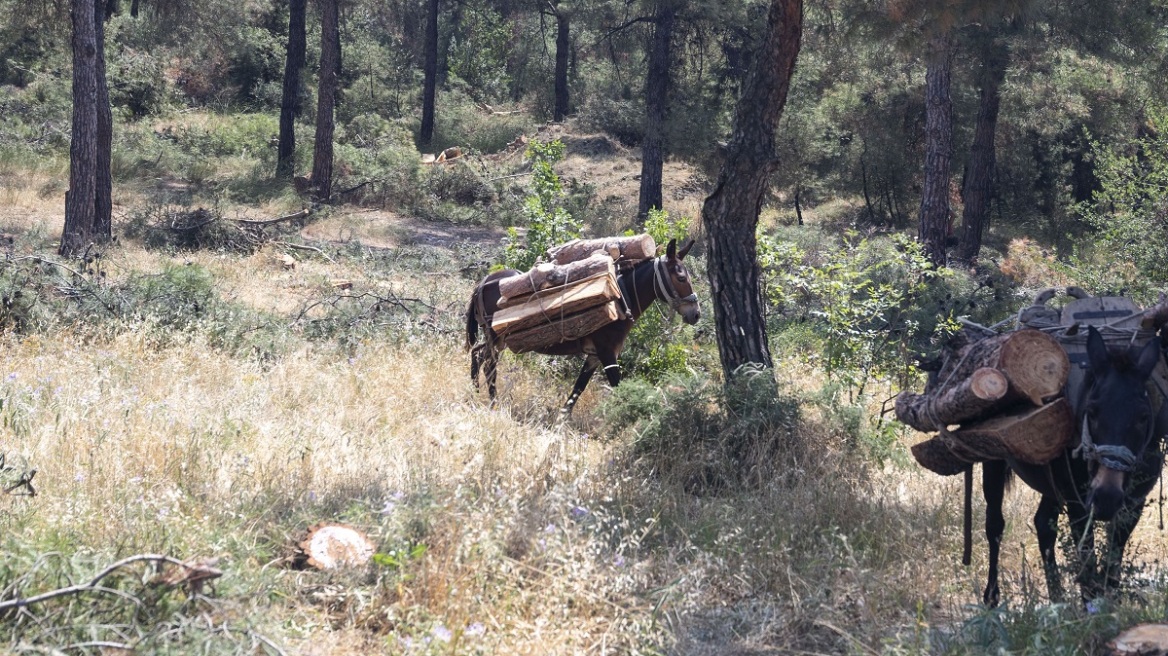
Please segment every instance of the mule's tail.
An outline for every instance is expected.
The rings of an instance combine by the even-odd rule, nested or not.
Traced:
[[[470,350],[478,340],[478,330],[479,326],[475,311],[477,297],[480,292],[477,287],[472,295],[466,311],[466,334],[465,349]]]

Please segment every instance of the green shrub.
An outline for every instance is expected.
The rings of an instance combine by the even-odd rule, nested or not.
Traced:
[[[393,122],[375,115],[362,115],[355,118],[338,131],[336,149],[337,169],[343,172],[334,185],[341,190],[354,189],[342,196],[347,203],[375,204],[399,208],[410,208],[422,201],[422,174],[419,155],[413,145],[413,138],[408,129],[400,122]]]
[[[560,179],[553,169],[553,164],[563,158],[565,146],[561,141],[540,142],[534,140],[529,143],[525,156],[532,161],[531,193],[524,201],[523,211],[528,227],[522,244],[517,229],[509,229],[507,242],[504,248],[503,263],[507,267],[523,270],[529,269],[548,247],[580,237],[581,224],[563,207],[564,193]]]
[[[616,388],[601,408],[607,434],[631,433],[634,437],[632,456],[657,475],[692,492],[715,491],[731,486],[758,483],[777,453],[793,456],[801,451],[798,437],[801,420],[799,402],[794,398],[778,389],[769,370],[741,371],[728,386],[697,373],[670,377],[659,388],[641,380],[630,380]]]
[[[165,77],[165,61],[148,52],[123,48],[111,56],[107,56],[107,80],[112,108],[124,108],[132,118],[141,118],[162,113],[168,104],[171,96],[171,92]]]

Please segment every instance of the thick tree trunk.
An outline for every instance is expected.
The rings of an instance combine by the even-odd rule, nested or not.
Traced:
[[[104,0],[96,0],[95,9],[95,36],[96,56],[95,60],[96,104],[96,129],[95,208],[93,237],[96,241],[107,242],[112,238],[112,174],[111,169],[113,121],[106,75],[104,43],[104,23],[109,14]]]
[[[132,18],[137,18],[139,11],[139,0],[132,0],[130,14]]]
[[[663,203],[662,178],[665,144],[665,123],[668,111],[668,98],[670,87],[671,45],[676,9],[665,0],[658,6],[652,43],[649,55],[646,89],[646,113],[645,134],[642,146],[642,161],[638,213],[639,221],[643,222],[650,209],[660,209]]]
[[[322,34],[318,100],[312,180],[315,190],[315,198],[327,203],[331,197],[333,157],[334,111],[339,84],[340,67],[340,54],[338,0],[324,0],[322,7]]]
[[[926,147],[922,196],[919,220],[919,238],[930,261],[938,266],[946,265],[946,242],[951,232],[951,211],[949,201],[949,189],[952,149],[952,101],[950,93],[953,40],[951,32],[945,31],[930,39],[928,66],[926,76]]]
[[[775,134],[786,99],[800,46],[803,15],[803,0],[771,0],[767,29],[762,45],[754,56],[737,105],[733,130],[715,190],[704,202],[702,216],[706,230],[708,250],[708,271],[721,364],[728,381],[742,365],[752,363],[772,367],[766,334],[757,253],[756,231],[760,209],[769,177],[778,164],[775,149]]]
[[[59,251],[62,256],[78,255],[92,241],[95,215],[97,140],[97,97],[95,13],[94,0],[73,0],[71,11],[72,24],[73,76],[72,80],[73,112],[71,134],[69,189],[66,193],[65,220]]]
[[[426,28],[424,48],[424,76],[422,118],[419,139],[421,146],[429,146],[433,138],[435,118],[436,84],[438,61],[438,26],[439,0],[429,0],[426,21]]]
[[[570,39],[570,20],[567,12],[561,8],[556,15],[557,23],[557,31],[555,61],[555,73],[554,88],[555,100],[553,120],[557,122],[563,121],[569,113],[569,88],[568,83],[569,57],[571,48]]]
[[[1008,63],[1009,53],[1004,43],[994,42],[985,46],[979,109],[962,194],[964,204],[962,225],[955,257],[960,261],[971,262],[976,259],[981,247],[984,230],[989,220],[996,161],[995,136],[1000,104],[1000,88],[1004,80]]]
[[[301,75],[306,62],[306,0],[290,0],[289,29],[283,85],[279,130],[278,157],[276,173],[278,177],[290,177],[294,174],[295,164],[295,120],[300,114],[300,99]]]

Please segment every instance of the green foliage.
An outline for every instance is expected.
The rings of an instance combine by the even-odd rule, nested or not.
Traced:
[[[534,140],[529,143],[525,156],[532,162],[531,193],[524,201],[523,212],[527,225],[524,243],[520,243],[518,231],[512,227],[508,232],[508,240],[503,253],[504,266],[521,270],[530,269],[549,247],[580,237],[581,224],[563,207],[564,192],[560,179],[553,169],[553,165],[564,157],[565,145],[560,141],[541,142]]]
[[[660,476],[693,492],[714,491],[748,482],[752,473],[780,450],[792,455],[799,450],[800,405],[795,398],[778,389],[769,371],[762,370],[755,372],[744,372],[727,387],[700,373],[669,377],[659,388],[641,380],[630,380],[617,387],[602,408],[606,428],[612,435],[630,431],[634,436],[633,456]]]
[[[396,208],[410,208],[421,202],[422,171],[417,151],[414,147],[412,134],[402,121],[391,121],[376,115],[367,114],[354,117],[336,133],[335,153],[339,170],[349,171],[338,176],[336,186],[341,189],[349,189],[370,182],[343,197],[345,201],[360,204],[374,204]]]
[[[483,0],[471,0],[461,5],[461,18],[456,31],[451,37],[447,60],[448,70],[466,84],[468,92],[479,101],[490,101],[506,98],[511,82],[508,66],[508,58],[514,36],[511,25],[490,3]]]
[[[123,108],[131,118],[138,119],[152,115],[161,114],[172,100],[172,92],[165,77],[165,61],[155,53],[127,48],[119,48],[107,54],[107,82],[109,87],[110,103],[113,108]]]
[[[1168,109],[1149,112],[1146,135],[1124,144],[1105,145],[1096,141],[1092,143],[1096,158],[1096,168],[1101,184],[1092,201],[1078,205],[1078,211],[1097,232],[1096,244],[1103,259],[1111,263],[1114,274],[1123,274],[1124,264],[1128,263],[1150,284],[1168,282],[1164,272],[1168,269]]]

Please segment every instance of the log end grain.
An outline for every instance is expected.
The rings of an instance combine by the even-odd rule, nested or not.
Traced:
[[[1053,337],[1037,330],[1025,329],[1010,334],[1008,339],[1002,344],[998,368],[1004,372],[1014,390],[1035,405],[1041,405],[1047,400],[1061,394],[1070,370],[1070,364],[1064,349]]]

